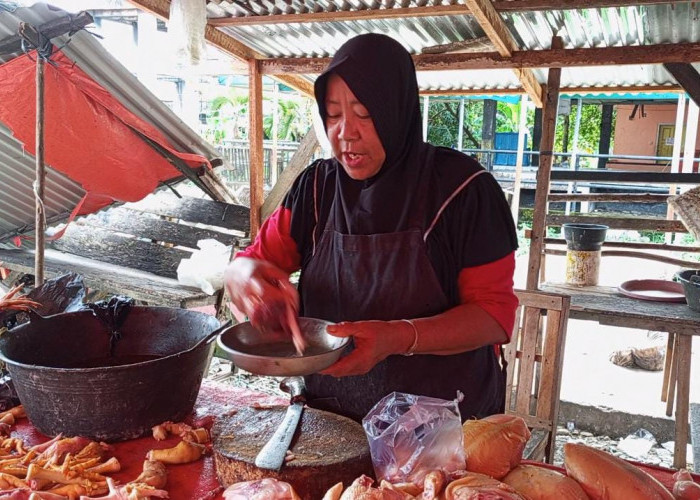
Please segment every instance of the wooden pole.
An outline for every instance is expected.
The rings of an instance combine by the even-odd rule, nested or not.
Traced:
[[[44,207],[44,193],[45,179],[44,156],[44,60],[37,52],[36,83],[36,152],[35,185],[34,185],[35,197],[35,287],[42,285],[44,281],[44,257],[45,229],[46,217]]]
[[[520,194],[522,179],[522,173],[524,154],[525,142],[525,138],[527,130],[527,119],[528,97],[526,93],[521,98],[521,105],[519,121],[517,153],[513,185],[513,193],[511,201],[511,212],[517,228],[519,213]]]
[[[263,182],[263,167],[264,163],[263,148],[263,123],[262,104],[263,100],[262,85],[262,76],[259,65],[259,61],[253,59],[248,62],[249,74],[249,120],[250,162],[249,166],[250,172],[250,232],[251,238],[255,238],[261,225],[261,209],[264,201]]]
[[[462,97],[459,104],[458,125],[458,137],[457,146],[460,152],[463,148],[463,129],[465,106],[464,97]]]
[[[528,272],[526,289],[531,290],[537,290],[539,285],[539,276],[546,229],[545,221],[547,209],[547,199],[550,187],[550,179],[553,157],[553,151],[561,74],[561,68],[550,68],[548,72],[548,79],[544,101],[542,135],[540,146],[539,162],[533,214],[533,223],[530,246]],[[552,40],[552,48],[563,48],[563,43],[560,37],[554,36]]]

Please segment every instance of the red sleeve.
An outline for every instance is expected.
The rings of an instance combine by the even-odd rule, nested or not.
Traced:
[[[460,272],[458,280],[460,299],[461,303],[472,303],[478,305],[497,321],[505,331],[509,339],[512,335],[515,319],[515,314],[518,304],[518,300],[513,290],[513,278],[515,267],[515,251],[500,259],[489,263],[473,267],[465,268]]]
[[[244,250],[237,253],[236,257],[243,256],[267,261],[274,264],[281,269],[287,272],[292,273],[300,268],[301,258],[295,241],[290,234],[291,210],[280,206],[264,222],[253,243]]]

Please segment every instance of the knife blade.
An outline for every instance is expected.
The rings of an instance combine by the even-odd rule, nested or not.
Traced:
[[[272,436],[259,452],[255,460],[255,465],[260,468],[279,471],[284,463],[285,457],[297,428],[300,419],[302,414],[305,402],[304,391],[304,381],[302,377],[289,377],[284,379],[280,383],[280,388],[284,391],[289,393],[291,397],[289,406],[281,423]]]

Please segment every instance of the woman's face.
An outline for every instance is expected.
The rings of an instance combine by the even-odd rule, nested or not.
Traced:
[[[342,79],[337,74],[331,74],[328,80],[325,100],[326,114],[326,130],[335,157],[342,165],[347,174],[354,180],[365,180],[377,174],[381,168],[386,158],[386,154],[367,109],[362,105]]]

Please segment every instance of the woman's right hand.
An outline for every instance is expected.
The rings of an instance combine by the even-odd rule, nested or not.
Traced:
[[[289,281],[288,274],[269,262],[245,257],[240,257],[235,259],[228,265],[224,275],[224,282],[230,298],[234,305],[249,318],[253,326],[259,329],[268,329],[279,330],[286,321],[287,308],[289,304],[296,313],[299,309],[299,298],[296,289]]]

